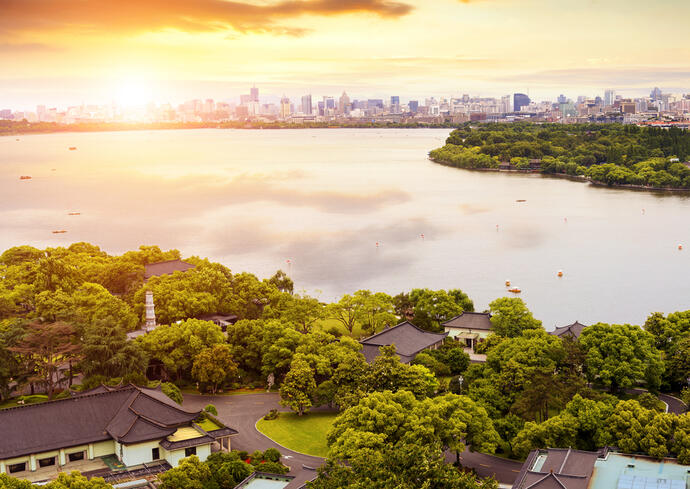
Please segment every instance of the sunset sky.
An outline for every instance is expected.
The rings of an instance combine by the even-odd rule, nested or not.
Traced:
[[[673,93],[690,92],[690,2],[686,0],[467,0],[244,0],[0,0],[0,108],[33,109],[36,104],[104,103],[120,99],[178,103],[194,97],[233,101],[254,82],[265,96],[338,95],[345,89],[354,98],[385,97],[396,93],[403,99],[466,94],[496,96],[522,90],[537,99],[603,93],[604,88],[614,88],[624,95],[648,94],[653,85]]]

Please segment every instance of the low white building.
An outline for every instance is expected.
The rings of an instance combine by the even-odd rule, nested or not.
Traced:
[[[230,437],[238,432],[225,426],[216,419],[197,411],[187,411],[158,390],[129,385],[122,387],[100,387],[69,398],[45,403],[0,410],[0,473],[35,481],[53,478],[61,471],[95,471],[102,476],[112,472],[125,471],[132,468],[154,466],[162,470],[176,466],[182,458],[196,454],[203,462],[210,454],[212,444],[218,443],[221,449],[230,449]]]

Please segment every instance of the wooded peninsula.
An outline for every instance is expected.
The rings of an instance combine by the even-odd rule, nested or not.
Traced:
[[[538,172],[548,175],[565,175],[576,177],[598,184],[646,189],[690,189],[690,163],[685,163],[690,156],[690,131],[674,128],[667,129],[618,124],[570,124],[496,123],[484,124],[468,123],[450,133],[445,146],[432,150],[429,154],[431,160],[438,163],[464,169],[522,171]]]

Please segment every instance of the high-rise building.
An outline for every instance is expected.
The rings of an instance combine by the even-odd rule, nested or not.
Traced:
[[[607,106],[611,106],[615,103],[616,97],[615,91],[610,89],[609,90],[605,90],[604,99],[604,105]]]
[[[253,102],[259,102],[259,89],[255,86],[250,89],[250,100]]]
[[[650,98],[653,100],[661,100],[662,96],[662,93],[660,88],[656,87],[651,91],[650,96]]]
[[[410,100],[408,103],[409,111],[414,114],[418,112],[419,106],[419,102],[416,100]]]
[[[399,96],[391,96],[390,103],[390,112],[396,114],[400,113],[400,101]]]
[[[341,114],[345,114],[349,112],[350,101],[349,97],[346,93],[345,91],[344,91],[339,100],[338,107],[338,113]]]
[[[280,117],[283,119],[287,119],[290,115],[291,111],[290,104],[290,99],[288,98],[284,95],[281,99],[280,110]]]
[[[558,104],[566,104],[567,102],[567,98],[565,95],[561,94],[558,98],[557,100]]]
[[[312,98],[311,94],[307,95],[302,96],[301,101],[301,112],[306,115],[312,115],[313,110],[312,107]]]
[[[530,98],[526,95],[521,93],[515,93],[513,97],[513,108],[514,112],[519,112],[523,106],[524,107],[529,106],[530,102],[531,102]]]

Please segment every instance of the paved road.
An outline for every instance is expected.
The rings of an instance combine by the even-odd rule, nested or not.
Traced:
[[[522,462],[502,458],[478,452],[472,452],[467,448],[460,455],[460,463],[465,467],[474,469],[479,476],[485,478],[492,477],[502,484],[511,486],[516,479],[522,466]],[[456,456],[454,452],[448,451],[446,454],[446,461],[453,464],[456,460]]]
[[[687,407],[685,403],[681,400],[675,397],[665,394],[659,394],[658,398],[665,403],[668,407],[668,412],[679,415],[683,414],[687,411]],[[640,394],[648,391],[646,389],[638,388],[633,388],[631,389],[626,389],[626,392]]]
[[[272,408],[287,412],[289,410],[279,405],[279,396],[276,392],[228,396],[214,396],[184,395],[184,406],[201,410],[210,403],[217,407],[219,419],[240,433],[232,437],[232,448],[251,452],[258,449],[263,451],[271,447],[278,448],[285,457],[284,463],[292,468],[289,474],[295,476],[295,480],[290,484],[289,488],[298,487],[306,481],[314,478],[316,474],[313,470],[304,469],[303,465],[318,467],[325,463],[323,458],[300,454],[280,446],[256,430],[255,423]],[[503,484],[512,484],[520,471],[521,463],[467,450],[461,454],[461,462],[464,466],[475,469],[478,475],[485,477],[493,477]],[[450,462],[455,462],[455,453],[448,453],[446,459]]]
[[[278,404],[280,399],[277,393],[254,394],[223,396],[216,396],[184,395],[184,402],[182,406],[197,409],[203,409],[207,404],[212,404],[217,408],[218,418],[239,433],[231,438],[232,449],[244,450],[250,453],[256,450],[264,451],[271,447],[279,449],[284,458],[283,463],[291,468],[289,475],[296,477],[288,487],[291,489],[299,487],[307,481],[317,477],[314,470],[304,469],[303,465],[316,468],[324,464],[324,459],[297,453],[280,446],[255,429],[255,423],[273,408],[282,411],[289,411]]]

